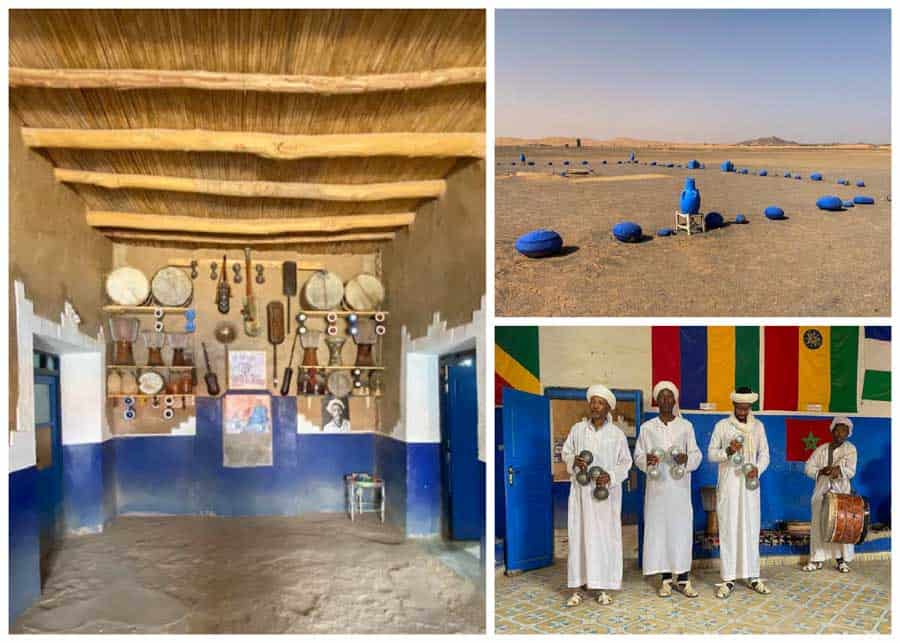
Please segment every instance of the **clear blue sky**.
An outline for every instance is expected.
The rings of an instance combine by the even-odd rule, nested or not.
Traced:
[[[497,10],[496,15],[496,136],[579,136],[587,138],[630,137],[673,141],[730,143],[763,136],[776,136],[801,142],[890,142],[890,12],[886,10],[673,10]]]

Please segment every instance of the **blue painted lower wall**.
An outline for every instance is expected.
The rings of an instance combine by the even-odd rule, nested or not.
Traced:
[[[37,471],[36,467],[32,466],[9,474],[9,624],[39,597],[41,589],[40,570],[40,521],[39,517]]]
[[[374,472],[384,480],[386,496],[385,518],[387,522],[406,532],[406,513],[407,479],[406,472],[407,446],[405,442],[384,435],[374,435]]]
[[[63,522],[66,532],[100,532],[108,518],[106,507],[104,480],[104,443],[92,443],[94,444],[63,445],[62,493],[63,497]]]
[[[440,454],[440,443],[407,443],[406,448],[407,454],[406,463],[407,471],[406,530],[407,536],[430,536],[442,533],[442,508]]]

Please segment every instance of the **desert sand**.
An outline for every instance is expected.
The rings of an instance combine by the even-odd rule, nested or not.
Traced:
[[[299,518],[119,517],[101,534],[65,538],[52,557],[42,597],[17,620],[11,631],[29,633],[477,633],[484,628],[484,596],[473,582],[455,573],[429,552],[427,545],[404,539],[398,531],[369,517],[352,523],[343,515],[319,514]]]
[[[498,147],[496,151],[496,315],[509,316],[887,316],[890,309],[890,147],[695,146],[677,145],[636,147],[638,165],[618,165],[615,161],[628,159],[628,146],[576,148],[541,146]],[[684,179],[693,176],[702,195],[701,212],[717,211],[725,217],[726,227],[698,235],[656,238],[656,229],[672,226]],[[514,251],[516,238],[538,227],[558,230],[566,246],[559,256],[531,260]],[[817,210],[815,200],[829,193],[848,200],[859,194],[873,196],[877,202],[835,213]],[[612,225],[625,219],[639,223],[648,239],[640,244],[623,244],[611,236]],[[569,179],[550,176],[550,171],[561,172],[563,159],[578,167],[587,159],[598,177],[634,180]],[[727,158],[752,172],[748,176],[721,172],[718,165]],[[691,158],[707,165],[704,170],[650,166],[651,161],[685,165]],[[788,217],[781,221],[767,221],[762,212],[769,204],[781,207]],[[730,224],[740,212],[750,220],[746,225]],[[536,165],[523,167],[518,160],[521,151]],[[802,174],[802,180],[782,178],[785,171]],[[809,181],[810,173],[823,172],[823,182]],[[838,178],[850,179],[851,186],[836,185]],[[865,188],[855,188],[856,180],[865,180]],[[766,168],[766,178],[751,174]]]

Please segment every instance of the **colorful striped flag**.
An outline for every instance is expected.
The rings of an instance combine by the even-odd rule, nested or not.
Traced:
[[[674,382],[680,388],[680,399],[679,404],[682,409],[697,409],[727,411],[731,409],[730,393],[738,386],[748,386],[755,391],[759,391],[760,327],[740,326],[681,327],[677,326],[654,326],[651,333],[652,369],[653,384],[663,379]],[[753,406],[758,410],[758,403]]]
[[[864,378],[861,397],[865,400],[891,401],[891,374],[890,370],[891,362],[891,328],[887,326],[864,326],[863,355]]]
[[[851,412],[857,412],[857,380],[859,328],[835,326],[770,326],[765,328],[764,345],[764,409],[769,410]]]
[[[506,327],[496,326],[495,331],[495,405],[503,405],[502,395],[503,387],[508,387],[531,393],[541,394],[540,378],[538,326],[514,326]]]

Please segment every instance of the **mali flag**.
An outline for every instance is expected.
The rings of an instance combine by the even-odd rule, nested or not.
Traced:
[[[765,410],[857,412],[857,380],[859,327],[819,326],[772,326],[765,328],[764,369],[764,406]]]
[[[539,361],[539,351],[538,326],[516,326],[506,327],[496,326],[495,331],[495,405],[503,405],[502,392],[504,386],[535,394],[541,393]]]
[[[731,411],[730,393],[738,386],[748,386],[755,391],[759,391],[759,376],[760,334],[759,327],[739,326],[682,327],[676,326],[653,326],[652,331],[652,372],[653,384],[661,380],[673,381],[680,389],[680,408],[693,411],[702,407],[706,410]]]

